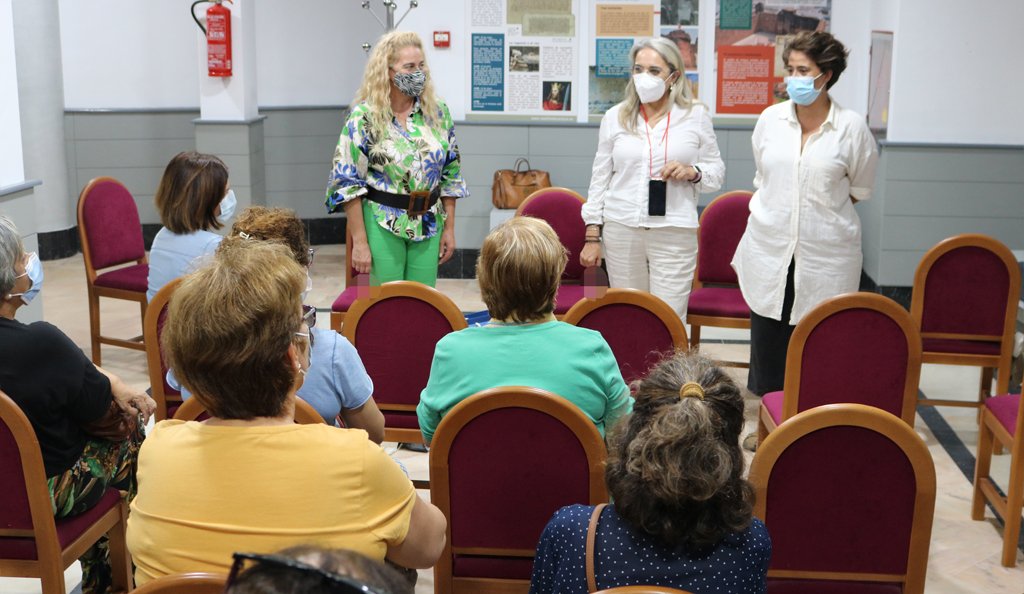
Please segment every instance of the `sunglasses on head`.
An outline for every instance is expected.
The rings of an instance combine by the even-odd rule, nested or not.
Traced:
[[[307,326],[307,327],[311,329],[315,327],[316,321],[316,307],[309,305],[303,305],[302,307],[303,311],[302,315],[303,321]]]
[[[331,585],[335,591],[341,594],[380,594],[358,580],[316,567],[295,559],[271,554],[233,553],[234,560],[226,582],[225,592],[229,592],[246,562],[251,560],[257,564],[263,564],[321,578],[323,582]]]

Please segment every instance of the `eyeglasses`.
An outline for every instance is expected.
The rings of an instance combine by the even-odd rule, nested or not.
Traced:
[[[316,251],[314,248],[308,248],[308,265],[306,266],[310,266],[313,264],[314,258]]]
[[[294,332],[293,335],[306,338],[309,344],[310,351],[314,347],[315,341],[314,336],[312,332]]]
[[[294,559],[277,555],[266,555],[236,552],[232,555],[234,560],[226,582],[225,592],[229,592],[243,566],[246,561],[254,561],[259,564],[266,564],[274,567],[287,569],[304,574],[318,576],[326,583],[337,586],[336,591],[340,594],[378,594],[376,591],[363,583],[349,577],[325,570]]]
[[[303,311],[302,318],[303,316],[303,321],[309,329],[315,327],[316,321],[316,307],[309,305],[303,305]]]

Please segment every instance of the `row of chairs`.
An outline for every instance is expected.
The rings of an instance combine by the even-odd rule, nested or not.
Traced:
[[[783,424],[766,439],[754,457],[749,475],[757,493],[755,515],[765,522],[774,542],[769,577],[773,591],[843,590],[862,592],[873,586],[883,592],[895,587],[906,593],[923,592],[936,488],[934,469],[926,445],[902,420],[877,408],[858,404],[835,404],[804,411]],[[574,405],[555,395],[534,388],[502,387],[479,393],[457,405],[440,423],[430,453],[431,499],[448,517],[447,545],[435,569],[435,592],[526,593],[535,545],[549,517],[560,507],[574,503],[593,504],[608,502],[603,476],[606,448],[596,428]],[[99,505],[80,517],[53,520],[39,445],[29,421],[14,402],[0,392],[0,474],[9,478],[0,514],[0,571],[5,575],[42,577],[44,594],[64,592],[63,570],[102,534],[108,535],[116,585],[125,588],[131,583],[130,560],[124,544],[125,505],[116,489],[108,491]],[[158,583],[139,591],[160,592]],[[199,587],[194,578],[187,578],[189,587]]]

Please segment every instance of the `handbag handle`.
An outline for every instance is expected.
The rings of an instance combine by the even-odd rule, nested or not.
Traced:
[[[607,504],[602,503],[595,506],[589,522],[586,539],[585,556],[585,563],[588,592],[591,593],[597,592],[595,572],[595,546],[597,526],[601,513]]]
[[[526,158],[521,158],[517,159],[514,166],[514,170],[518,173],[522,171],[519,167],[524,163],[527,171],[531,169],[529,162]]]

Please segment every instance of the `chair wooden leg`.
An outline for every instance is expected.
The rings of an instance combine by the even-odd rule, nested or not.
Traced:
[[[88,292],[88,301],[90,325],[90,336],[92,360],[95,365],[101,365],[100,329],[100,308],[98,295],[90,289]]]
[[[971,516],[974,521],[983,520],[985,511],[986,499],[982,489],[983,482],[989,480],[991,462],[993,446],[993,434],[986,424],[983,410],[983,417],[979,427],[978,446],[974,477]]]
[[[126,523],[128,512],[128,505],[126,501],[122,500],[119,505],[120,511],[120,521],[107,532],[108,540],[109,559],[112,571],[112,584],[114,592],[129,592],[134,586],[131,557],[126,545]]]
[[[1007,493],[1007,509],[1004,519],[1004,528],[1002,554],[1002,565],[1006,567],[1014,567],[1016,563],[1017,551],[1017,545],[1021,528],[1021,515],[1024,504],[1024,463],[1018,459],[1013,459],[1011,463],[1009,482]],[[1024,455],[1018,446],[1018,456]],[[1021,435],[1016,437],[1021,440]]]
[[[41,594],[66,594],[66,588],[63,568],[61,568],[59,563],[47,563],[40,576],[41,582]]]
[[[699,346],[700,342],[701,327],[698,325],[691,325],[691,331],[689,339],[690,350],[694,350]]]

